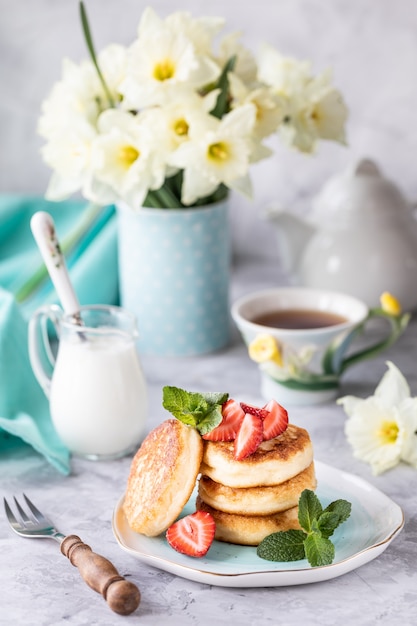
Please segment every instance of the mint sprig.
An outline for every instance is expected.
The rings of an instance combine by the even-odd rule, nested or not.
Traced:
[[[210,393],[191,392],[172,386],[165,386],[163,389],[163,407],[180,421],[198,430],[201,435],[206,434],[222,422],[222,405],[228,400],[228,393],[208,392]]]
[[[290,530],[273,533],[268,536],[258,545],[257,552],[258,556],[264,559],[272,561],[294,561],[306,558],[312,567],[328,565],[334,561],[335,549],[330,539],[337,527],[349,518],[351,511],[351,503],[342,499],[337,500],[331,503],[324,509],[315,493],[307,489],[302,492],[299,500],[298,519],[302,530]]]

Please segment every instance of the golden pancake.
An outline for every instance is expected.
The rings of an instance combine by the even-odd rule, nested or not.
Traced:
[[[216,482],[230,487],[243,488],[277,485],[289,480],[307,468],[313,462],[313,447],[308,433],[305,429],[289,424],[287,429],[276,438],[262,442],[255,452],[241,461],[236,461],[233,456],[234,442],[217,442],[205,441],[203,459],[200,472]]]
[[[292,508],[272,515],[262,516],[254,516],[236,515],[222,512],[217,510],[203,502],[198,495],[196,503],[196,508],[210,513],[214,518],[216,525],[215,539],[219,541],[242,545],[247,545],[256,546],[268,535],[275,532],[293,529],[300,529],[298,518],[298,505]]]
[[[203,445],[201,437],[195,429],[185,425],[176,419],[170,419],[165,421],[148,434],[132,461],[123,508],[129,525],[134,531],[150,536],[155,536],[166,530],[178,517],[194,489],[203,453]]]
[[[289,509],[298,505],[299,497],[304,489],[314,490],[316,486],[316,480],[313,462],[305,470],[287,481],[278,485],[262,487],[238,488],[229,487],[216,482],[204,475],[199,478],[198,493],[202,501],[216,509],[228,513],[242,515],[268,515]]]

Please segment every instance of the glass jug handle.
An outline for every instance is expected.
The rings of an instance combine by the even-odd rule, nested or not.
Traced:
[[[28,331],[28,340],[29,358],[33,372],[45,395],[49,398],[52,379],[52,374],[47,373],[45,360],[49,363],[52,373],[55,365],[55,357],[51,345],[47,326],[48,320],[52,322],[59,338],[59,321],[63,313],[62,309],[56,305],[49,305],[37,309],[29,320]]]

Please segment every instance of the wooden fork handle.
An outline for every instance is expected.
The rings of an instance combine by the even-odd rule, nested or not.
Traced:
[[[121,615],[129,615],[139,606],[140,600],[140,591],[133,583],[128,581],[121,576],[111,562],[104,557],[92,552],[91,548],[86,544],[76,535],[69,535],[61,542],[61,552],[69,559],[73,566],[77,567],[84,581],[94,590],[102,595],[112,610]]]

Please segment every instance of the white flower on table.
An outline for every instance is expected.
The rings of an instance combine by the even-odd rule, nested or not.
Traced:
[[[369,463],[375,476],[382,473],[403,461],[417,468],[417,397],[411,397],[408,384],[401,372],[392,362],[387,362],[388,369],[376,389],[374,395],[364,399],[352,396],[346,396],[338,399],[337,403],[342,405],[349,418],[345,425],[345,431],[347,438],[353,449],[355,457]]]

